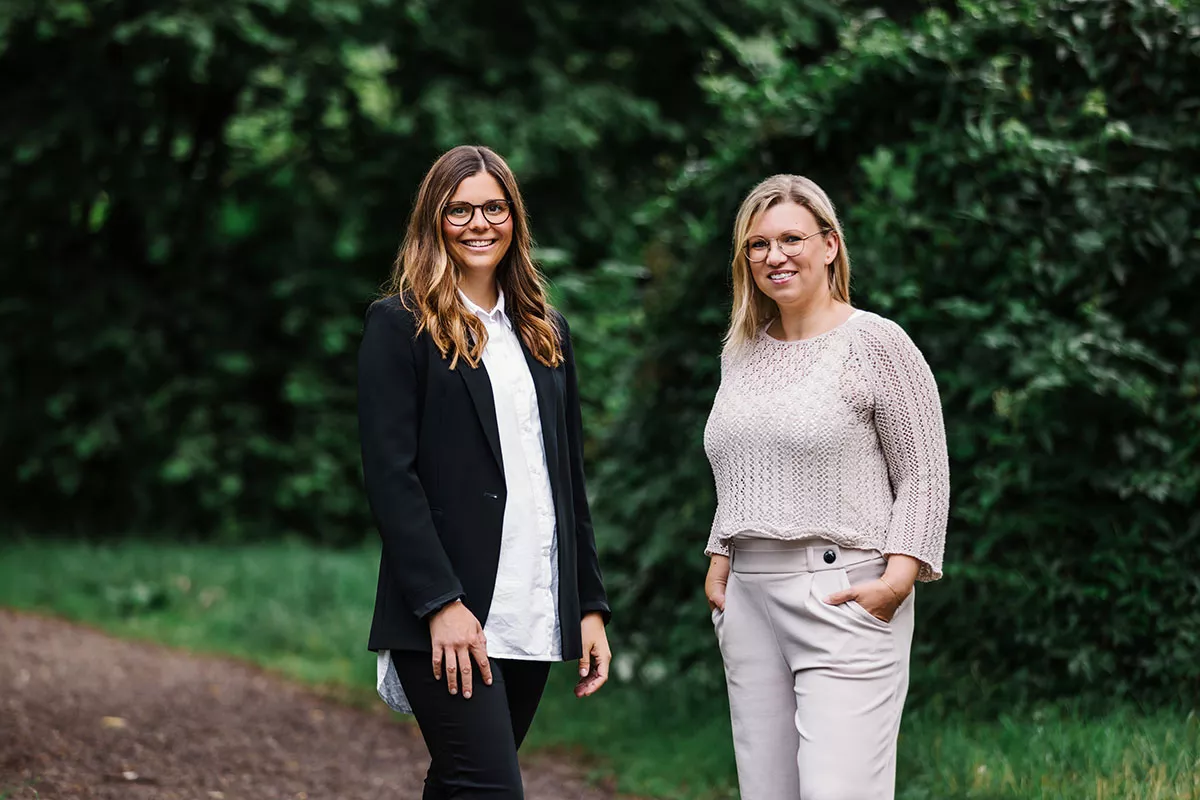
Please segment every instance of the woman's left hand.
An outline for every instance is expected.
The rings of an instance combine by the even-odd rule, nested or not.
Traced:
[[[607,681],[612,657],[606,634],[602,614],[592,612],[584,617],[581,624],[583,655],[579,662],[580,678],[575,688],[575,696],[580,698],[593,694]]]
[[[890,622],[904,598],[896,593],[881,578],[866,583],[858,584],[832,594],[825,599],[826,604],[841,605],[849,601],[855,601],[873,616],[884,622]]]
[[[912,591],[919,571],[920,563],[917,559],[906,554],[886,554],[887,566],[882,577],[873,581],[854,585],[845,590],[835,592],[826,598],[825,602],[834,605],[840,605],[852,600],[855,601],[874,617],[889,624],[897,610],[904,600]]]

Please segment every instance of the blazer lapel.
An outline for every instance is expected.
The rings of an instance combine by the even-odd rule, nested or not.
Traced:
[[[530,351],[523,340],[518,336],[534,385],[537,397],[547,466],[552,490],[557,497],[559,489],[558,482],[557,403],[554,376],[551,369],[537,360]]]
[[[462,376],[472,400],[487,440],[498,465],[503,473],[503,464],[495,404],[490,379],[482,360],[478,367],[472,367],[464,359],[460,359],[457,370]]]

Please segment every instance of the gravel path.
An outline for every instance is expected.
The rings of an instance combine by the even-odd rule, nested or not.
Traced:
[[[0,609],[0,800],[91,798],[130,800],[325,800],[418,800],[427,754],[415,726],[396,723],[394,715],[350,708],[250,666],[226,659],[196,656],[153,645],[119,640],[72,623]],[[523,760],[527,800],[611,800],[615,793],[584,784],[581,768],[564,758],[546,755]]]

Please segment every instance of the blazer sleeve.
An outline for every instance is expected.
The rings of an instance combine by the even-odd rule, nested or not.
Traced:
[[[564,354],[566,378],[566,418],[573,504],[577,545],[577,575],[581,615],[600,612],[606,624],[611,618],[611,611],[603,584],[586,490],[583,455],[582,417],[574,356],[569,327],[564,317],[558,315]]]
[[[407,605],[419,619],[424,617],[465,594],[433,524],[430,508],[416,469],[422,399],[415,357],[414,327],[411,314],[393,299],[374,302],[368,311],[358,359],[358,417],[364,479],[370,508],[382,540],[383,557]]]

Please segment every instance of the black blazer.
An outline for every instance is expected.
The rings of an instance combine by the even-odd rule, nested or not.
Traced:
[[[431,650],[427,616],[458,597],[485,625],[493,595],[500,551],[506,492],[495,407],[489,378],[483,364],[474,369],[462,358],[452,371],[426,332],[416,336],[416,319],[395,296],[374,302],[368,310],[359,354],[358,407],[364,478],[370,507],[382,539],[382,554],[369,649]],[[573,352],[566,320],[555,312],[564,352],[564,364],[552,369],[538,362],[522,344],[536,390],[556,516],[559,569],[559,610],[564,660],[579,659],[582,649],[579,621],[591,611],[610,615],[598,561],[584,481],[581,418]]]

